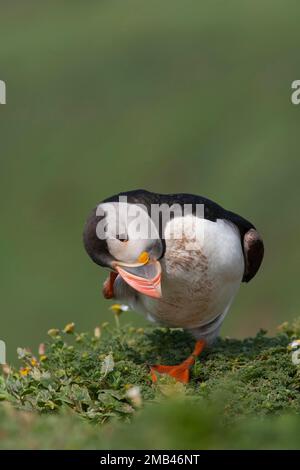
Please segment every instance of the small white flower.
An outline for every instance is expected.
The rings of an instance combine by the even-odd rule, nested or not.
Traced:
[[[119,315],[123,312],[125,312],[129,310],[129,306],[124,304],[114,304],[110,306],[110,310],[112,310],[115,314]]]
[[[113,357],[111,353],[109,353],[104,359],[101,366],[101,372],[104,376],[105,377],[108,373],[113,371],[115,363]]]
[[[299,365],[300,363],[300,350],[297,350],[292,353],[292,361],[294,365]]]
[[[140,407],[142,404],[142,399],[140,391],[140,389],[138,386],[134,386],[129,389],[128,389],[126,394],[127,396],[135,406]]]
[[[291,345],[289,345],[291,349],[296,349],[300,347],[300,339],[299,339],[292,341],[293,342],[289,344]]]
[[[40,356],[45,355],[46,349],[44,342],[43,344],[42,342],[39,346],[38,353]]]
[[[101,336],[101,329],[100,327],[96,327],[94,330],[94,334],[95,338],[99,339]]]
[[[3,364],[2,367],[3,372],[5,375],[9,375],[11,373],[11,369],[9,365],[7,364]]]

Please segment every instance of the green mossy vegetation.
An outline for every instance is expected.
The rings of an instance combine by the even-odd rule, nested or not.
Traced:
[[[290,324],[282,325],[276,337],[269,337],[261,330],[255,337],[242,340],[220,338],[211,349],[204,352],[191,369],[191,381],[187,386],[161,375],[156,385],[152,383],[149,373],[149,365],[155,363],[176,364],[188,356],[193,348],[194,340],[185,332],[160,328],[144,329],[127,326],[113,327],[106,323],[96,329],[94,334],[76,332],[72,323],[61,330],[49,330],[49,340],[37,356],[19,347],[20,369],[6,369],[1,379],[0,431],[2,448],[180,448],[300,448],[300,366],[293,363],[290,343],[300,335],[300,320]]]

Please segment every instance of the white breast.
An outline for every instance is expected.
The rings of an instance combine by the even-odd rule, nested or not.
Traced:
[[[137,309],[143,310],[153,320],[171,327],[181,327],[187,329],[195,329],[212,321],[228,309],[238,289],[242,279],[244,270],[244,259],[241,245],[240,234],[234,224],[220,219],[214,222],[189,215],[184,218],[175,218],[166,225],[165,235],[173,234],[177,236],[184,222],[185,235],[178,238],[166,239],[166,250],[162,261],[162,299],[156,300],[139,294]]]

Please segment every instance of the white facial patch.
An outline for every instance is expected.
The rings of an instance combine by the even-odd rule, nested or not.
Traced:
[[[96,230],[98,238],[106,240],[109,251],[116,260],[132,263],[136,262],[138,258],[143,251],[149,251],[159,237],[158,232],[153,222],[149,216],[146,208],[142,205],[130,204],[126,202],[113,202],[109,203],[103,203],[98,206],[96,213],[97,216],[103,216],[102,220],[97,225]]]

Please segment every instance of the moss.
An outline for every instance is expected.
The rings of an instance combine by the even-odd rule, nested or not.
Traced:
[[[2,446],[18,446],[24,425],[20,431],[18,422],[29,421],[30,432],[26,436],[25,447],[36,447],[54,446],[62,448],[100,446],[100,437],[97,430],[87,422],[101,425],[101,446],[118,447],[147,447],[147,441],[158,448],[160,441],[164,447],[193,448],[248,446],[243,432],[252,432],[254,442],[258,442],[258,437],[262,432],[260,445],[271,446],[276,440],[274,433],[282,431],[279,423],[289,423],[294,430],[300,428],[300,368],[292,362],[290,342],[297,337],[299,321],[292,325],[284,325],[276,337],[268,337],[264,331],[259,332],[256,337],[243,340],[219,339],[213,347],[202,354],[191,370],[191,382],[186,386],[162,375],[154,386],[149,375],[149,364],[156,363],[176,364],[192,352],[194,340],[182,330],[152,329],[138,329],[128,326],[113,328],[106,324],[96,330],[95,335],[77,332],[71,324],[61,330],[53,329],[49,332],[49,340],[39,357],[34,357],[32,353],[23,349],[18,350],[21,363],[21,370],[12,369],[1,381],[0,397],[4,403],[0,412],[9,419],[1,420],[0,431],[8,440],[2,440]],[[51,437],[52,429],[59,421],[62,430],[69,426],[74,427],[77,438],[67,438],[65,432]],[[37,434],[40,427],[45,430],[45,439]],[[128,426],[137,431],[128,434]],[[285,424],[284,433],[290,432]]]

